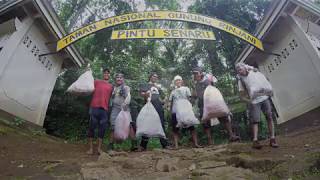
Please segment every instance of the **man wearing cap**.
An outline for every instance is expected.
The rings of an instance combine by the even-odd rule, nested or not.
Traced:
[[[130,87],[124,84],[124,74],[120,73],[116,73],[116,79],[114,88],[112,94],[112,108],[110,118],[111,129],[110,140],[108,147],[109,150],[113,150],[114,136],[114,134],[115,122],[121,110],[128,111],[130,111],[129,105],[131,100]],[[130,132],[129,134],[132,141],[131,140],[132,145],[131,150],[135,150],[136,142],[132,123],[131,121],[130,126]]]
[[[198,107],[200,112],[200,116],[202,119],[203,114],[203,110],[204,106],[203,101],[204,92],[207,86],[212,85],[216,82],[217,82],[217,80],[213,75],[209,76],[204,73],[200,67],[194,67],[192,71],[195,82],[195,85],[194,98],[198,99]],[[223,124],[224,124],[228,132],[229,136],[229,141],[231,142],[240,140],[239,136],[235,136],[232,130],[231,123],[228,116],[224,117],[218,117],[218,120]],[[208,145],[211,145],[213,141],[212,139],[210,121],[207,121],[207,122],[203,124],[204,132],[206,133],[208,140]]]
[[[163,92],[160,84],[157,83],[158,79],[158,74],[154,72],[150,74],[149,79],[149,83],[144,86],[140,88],[140,94],[146,99],[151,96],[151,102],[154,107],[158,113],[158,114],[160,118],[162,127],[165,132],[164,120],[165,121],[164,115],[164,111],[163,106],[164,102],[161,100],[161,96],[163,96]],[[143,135],[141,141],[140,146],[141,150],[146,150],[149,139],[148,137],[144,136]],[[163,138],[160,138],[160,142],[163,148],[169,148],[167,139]]]

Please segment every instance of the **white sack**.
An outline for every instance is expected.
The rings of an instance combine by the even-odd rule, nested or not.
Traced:
[[[178,127],[185,128],[198,124],[200,124],[199,120],[195,117],[191,103],[188,100],[184,99],[180,99],[175,102],[176,110],[177,126]]]
[[[227,116],[230,112],[229,108],[227,106],[221,93],[218,89],[213,86],[209,85],[205,90],[204,95],[204,100],[203,115],[202,120],[208,120],[212,118],[215,118]]]
[[[137,128],[136,135],[138,137],[142,136],[153,137],[165,137],[165,135],[164,131],[162,127],[160,118],[156,110],[150,101],[148,101],[144,106],[139,113],[137,117],[136,124]]]
[[[79,93],[89,94],[93,92],[94,90],[94,80],[91,69],[90,71],[87,71],[80,76],[67,90],[67,92],[74,93],[76,94]]]
[[[266,78],[261,72],[257,72],[251,71],[250,72],[246,78],[245,84],[248,91],[249,95],[252,100],[256,98],[257,97],[265,95],[271,96],[272,94],[272,87],[270,83]]]
[[[117,140],[126,140],[128,138],[130,130],[130,123],[132,120],[130,112],[128,111],[121,110],[117,117],[115,121],[114,138]]]

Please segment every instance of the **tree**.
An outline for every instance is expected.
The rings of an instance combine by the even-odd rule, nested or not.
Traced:
[[[142,22],[129,23],[102,30],[75,43],[77,47],[84,57],[89,60],[95,77],[99,79],[102,75],[102,68],[108,67],[112,73],[112,77],[117,72],[123,72],[126,77],[126,82],[133,91],[132,109],[138,110],[143,104],[143,100],[138,94],[139,85],[147,81],[148,74],[152,71],[156,71],[161,75],[162,83],[170,90],[170,83],[174,76],[178,74],[182,76],[189,87],[192,83],[191,72],[192,67],[199,65],[203,66],[208,72],[214,73],[219,79],[218,87],[222,90],[227,100],[232,99],[236,96],[233,64],[240,51],[246,43],[226,33],[210,27],[193,23],[173,21],[144,21]],[[65,137],[79,139],[85,137],[85,131],[88,117],[87,113],[90,97],[71,97],[65,98],[64,91],[85,69],[72,70],[66,70],[58,78],[49,107],[46,120],[46,127],[58,135]],[[62,23],[68,31],[94,21],[108,17],[137,11],[136,1],[114,0],[68,0],[62,1],[52,0]],[[265,0],[197,0],[189,7],[188,12],[198,13],[212,17],[216,17],[232,23],[252,33],[263,15],[269,1]],[[112,30],[123,29],[138,29],[140,28],[181,29],[185,28],[190,29],[196,28],[214,31],[218,41],[192,40],[183,40],[165,39],[161,40],[151,39],[123,40],[110,40]],[[145,7],[149,10],[167,10],[180,11],[182,7],[178,0],[163,1],[145,0]]]

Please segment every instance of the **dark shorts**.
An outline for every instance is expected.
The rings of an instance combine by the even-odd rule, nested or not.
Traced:
[[[249,110],[250,122],[253,123],[258,123],[260,122],[260,118],[261,112],[263,112],[267,119],[268,116],[272,116],[272,110],[271,103],[269,99],[266,100],[256,104],[249,104]]]
[[[88,137],[93,138],[94,136],[94,132],[97,127],[98,129],[98,136],[99,138],[103,138],[104,137],[107,125],[108,118],[108,114],[106,110],[102,108],[93,108],[91,107],[89,111],[90,116],[89,127]]]
[[[176,115],[174,112],[171,116],[171,121],[172,131],[176,133],[177,133],[179,132],[179,128],[177,127],[176,126],[178,122],[177,123]],[[195,127],[193,126],[189,126],[191,127],[185,128],[191,131],[195,129]]]
[[[134,131],[136,131],[136,122],[132,121],[131,123],[130,121],[130,124]]]
[[[199,118],[202,119],[203,113],[203,107],[204,105],[203,100],[204,99],[200,98],[198,100],[199,116],[200,114]]]

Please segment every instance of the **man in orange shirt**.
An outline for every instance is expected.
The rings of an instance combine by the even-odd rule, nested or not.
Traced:
[[[102,144],[102,140],[105,134],[108,118],[109,102],[112,94],[113,88],[112,84],[109,83],[110,76],[110,72],[108,69],[104,69],[103,72],[103,80],[96,80],[94,81],[94,85],[95,89],[93,93],[89,111],[90,117],[88,135],[88,143],[89,141],[90,148],[87,153],[88,154],[93,154],[93,142],[94,132],[97,127],[98,127],[98,145],[97,150],[99,154],[103,152],[101,148]]]

